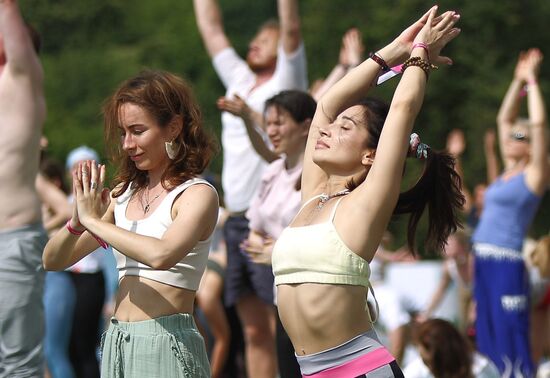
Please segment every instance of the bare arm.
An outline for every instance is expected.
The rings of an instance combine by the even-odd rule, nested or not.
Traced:
[[[4,45],[7,63],[6,67],[15,75],[30,76],[37,78],[42,78],[42,70],[27,28],[20,13],[16,0],[0,0],[0,34],[3,38]]]
[[[44,228],[49,232],[63,225],[72,215],[72,210],[67,197],[63,191],[40,175],[36,177],[35,185],[38,193],[41,200],[47,207],[51,209],[53,214],[44,225]]]
[[[297,50],[302,40],[299,12],[297,0],[278,0],[278,8],[281,36],[281,40],[284,51],[288,54],[290,54]]]
[[[464,134],[462,130],[458,129],[453,129],[449,134],[447,138],[447,143],[446,145],[447,151],[455,160],[455,169],[459,176],[461,180],[461,191],[465,198],[464,208],[462,209],[464,213],[468,213],[473,205],[472,202],[473,200],[471,192],[468,189],[465,183],[464,178],[464,172],[462,166],[461,157],[464,151],[466,146]]]
[[[319,101],[320,99],[328,89],[342,78],[348,71],[361,63],[363,55],[364,47],[361,34],[358,29],[352,28],[345,33],[342,39],[342,45],[340,50],[338,63],[323,82],[322,84],[312,95],[316,101]]]
[[[444,261],[442,275],[439,282],[438,286],[436,290],[433,294],[428,305],[421,316],[425,319],[421,320],[426,320],[432,316],[434,312],[440,304],[443,299],[446,292],[451,282],[451,279],[445,262]]]
[[[217,107],[222,110],[227,111],[236,116],[241,117],[245,125],[247,132],[249,138],[255,151],[266,161],[270,163],[280,157],[272,151],[266,143],[261,135],[256,128],[258,120],[262,125],[263,123],[262,115],[256,112],[249,107],[244,100],[235,94],[234,99],[230,99],[223,97],[217,100]]]
[[[499,145],[505,168],[510,166],[511,162],[505,158],[503,153],[506,140],[512,128],[518,117],[521,100],[520,96],[520,92],[524,83],[524,79],[522,78],[525,65],[525,53],[522,52],[519,57],[515,70],[513,79],[506,93],[498,113],[497,118]]]
[[[542,53],[537,49],[530,49],[527,53],[526,62],[528,75],[527,80],[529,88],[527,98],[530,129],[531,147],[531,157],[526,169],[526,181],[529,188],[539,195],[543,194],[547,186],[548,178],[546,174],[548,170],[548,147],[547,124],[547,118],[545,106],[538,82],[538,74],[540,65],[542,61]]]
[[[224,49],[230,46],[230,43],[225,33],[220,8],[218,2],[215,0],[194,0],[194,9],[198,28],[208,53],[211,58]]]
[[[173,206],[176,213],[172,223],[161,238],[145,236],[120,228],[110,222],[106,222],[98,216],[101,212],[102,200],[99,194],[103,184],[102,180],[97,190],[90,190],[90,183],[98,177],[97,166],[91,165],[91,182],[88,174],[82,169],[82,180],[76,184],[76,201],[80,222],[91,232],[100,237],[114,248],[128,257],[155,269],[164,270],[171,268],[191,251],[199,241],[207,239],[213,231],[216,223],[218,212],[218,197],[214,190],[207,185],[197,184],[186,189],[176,200]]]
[[[500,169],[498,160],[497,155],[495,149],[495,137],[496,137],[494,129],[490,129],[485,132],[484,138],[484,150],[486,162],[487,179],[487,183],[490,184],[496,180],[500,173]]]
[[[313,162],[312,157],[321,127],[334,121],[339,113],[355,103],[361,98],[365,96],[380,71],[380,66],[370,58],[351,71],[343,78],[329,89],[318,103],[315,115],[310,128],[304,158],[304,165],[302,179],[302,202],[323,191],[328,179],[326,173]],[[428,20],[429,12],[400,34],[393,42],[377,52],[390,66],[403,62],[410,53],[414,39]]]
[[[348,231],[342,229],[342,237],[351,249],[365,254],[363,258],[370,259],[392,216],[399,194],[404,164],[409,148],[409,140],[413,125],[423,101],[427,78],[425,73],[420,67],[412,66],[405,70],[394,94],[379,140],[374,161],[364,182],[348,196],[347,204],[342,205],[349,215],[336,223],[342,228],[355,227],[355,237]],[[427,21],[416,37],[415,42],[422,41],[427,44],[430,56],[435,60],[442,48],[459,34],[460,30],[453,27],[460,15],[450,12],[445,13],[439,22],[433,22],[438,7],[433,7],[429,12]],[[425,49],[417,47],[412,50],[412,56],[427,60],[428,54]],[[351,76],[352,72],[341,81]]]
[[[44,250],[43,257],[43,265],[46,270],[61,271],[71,266],[101,246],[90,233],[86,231],[80,236],[71,234],[66,227],[62,227],[48,242]],[[114,217],[113,213],[114,205],[114,200],[111,206],[102,219],[105,222],[114,223]],[[70,221],[73,229],[82,229],[82,227],[74,217]]]

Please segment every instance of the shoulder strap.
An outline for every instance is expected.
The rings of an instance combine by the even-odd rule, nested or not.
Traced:
[[[172,196],[170,203],[171,201],[172,203],[176,196],[177,196],[191,186],[199,184],[204,184],[212,188],[217,195],[217,192],[213,185],[211,184],[207,181],[201,178],[193,178],[186,181],[175,188],[171,191],[169,192],[168,197]]]
[[[331,224],[334,220],[334,216],[335,218],[336,211],[341,201],[344,197],[340,197],[342,198],[339,198],[333,208],[331,213],[330,218],[329,217]]]

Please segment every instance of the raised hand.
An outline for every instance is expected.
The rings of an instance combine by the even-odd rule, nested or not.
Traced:
[[[449,58],[444,56],[440,56],[441,51],[445,45],[458,36],[460,29],[453,27],[460,18],[460,15],[453,11],[444,12],[440,17],[436,17],[437,10],[437,6],[435,6],[427,13],[428,17],[424,24],[416,36],[412,44],[423,43],[427,45],[430,62],[436,64],[452,64],[452,60]]]
[[[243,118],[250,114],[250,109],[246,103],[242,98],[235,94],[232,100],[226,97],[220,97],[217,101],[217,105],[218,109],[228,112],[236,116]]]
[[[446,148],[449,154],[455,157],[461,156],[465,149],[466,144],[464,134],[462,130],[458,129],[454,129],[448,134]]]
[[[495,148],[496,138],[496,133],[494,129],[487,129],[484,135],[484,146],[486,150],[492,150]]]
[[[73,173],[73,185],[76,193],[75,198],[77,216],[80,222],[85,226],[91,219],[100,219],[108,209],[110,201],[109,196],[109,188],[104,188],[105,174],[105,165],[96,165],[95,161],[84,161]]]
[[[537,48],[530,48],[527,52],[525,59],[526,74],[527,78],[526,79],[528,82],[537,79],[542,61],[543,59],[543,55],[541,51]]]
[[[344,35],[342,39],[342,44],[339,57],[339,63],[346,67],[354,67],[360,64],[363,59],[364,47],[362,40],[362,36],[360,32],[357,28],[352,28],[347,31]]]

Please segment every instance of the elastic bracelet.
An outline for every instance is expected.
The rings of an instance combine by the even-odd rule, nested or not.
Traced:
[[[80,231],[73,228],[70,223],[69,219],[66,224],[66,227],[69,233],[73,235],[79,236],[83,234],[86,230],[87,229]],[[108,245],[104,240],[92,233],[90,233],[103,249],[108,249]]]
[[[534,86],[538,84],[539,83],[535,80],[532,79],[528,80],[527,81],[527,85],[530,86]]]
[[[83,234],[85,230],[80,231],[73,228],[70,223],[70,220],[68,220],[66,224],[66,228],[70,234],[71,233],[73,235],[79,236]]]
[[[430,60],[429,52],[427,44],[426,44],[422,42],[418,42],[413,45],[413,49],[419,47],[424,49],[427,55],[428,61]]]
[[[429,77],[430,69],[437,69],[438,67],[428,62],[417,56],[416,56],[408,58],[403,64],[402,67],[402,72],[404,72],[407,68],[411,66],[415,66],[421,68],[424,72],[426,74],[426,78],[428,78]]]
[[[109,246],[104,240],[92,233],[91,234],[103,249],[108,249]]]
[[[370,52],[369,54],[369,58],[373,60],[375,62],[380,66],[381,66],[383,72],[387,72],[391,69],[390,68],[384,59],[377,53]]]

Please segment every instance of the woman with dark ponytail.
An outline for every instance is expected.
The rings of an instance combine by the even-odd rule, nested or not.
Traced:
[[[452,158],[434,152],[411,133],[414,121],[421,107],[426,83],[432,64],[451,64],[450,59],[438,55],[442,48],[460,33],[454,26],[460,16],[454,12],[448,12],[436,17],[437,7],[433,8],[419,20],[404,31],[392,42],[350,72],[320,99],[310,129],[304,158],[302,182],[302,207],[290,226],[279,236],[273,251],[273,265],[280,318],[293,344],[303,377],[404,377],[395,359],[379,341],[366,310],[366,295],[369,288],[369,264],[394,213],[411,213],[409,224],[409,245],[413,247],[416,224],[427,206],[430,215],[429,244],[435,248],[441,248],[450,232],[456,229],[458,209],[462,203],[458,175],[454,172]],[[360,100],[381,74],[398,64],[403,64],[403,76],[389,108],[378,100]],[[426,160],[425,171],[416,185],[404,194],[399,193],[405,159],[410,154]]]

